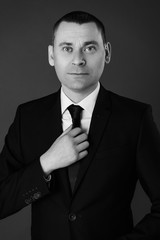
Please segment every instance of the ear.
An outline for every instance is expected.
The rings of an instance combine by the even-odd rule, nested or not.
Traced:
[[[53,47],[54,46],[50,45],[48,47],[48,60],[50,65],[53,66],[54,66],[54,58]]]
[[[105,62],[108,64],[110,62],[111,58],[111,46],[110,42],[108,42],[104,45],[106,54],[105,57]]]

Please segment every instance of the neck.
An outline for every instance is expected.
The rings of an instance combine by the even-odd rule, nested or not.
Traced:
[[[71,90],[67,88],[63,85],[62,86],[63,91],[69,99],[75,103],[79,103],[81,101],[85,98],[91,93],[95,90],[98,84],[97,82],[97,84],[93,86],[93,87],[88,90],[86,89],[82,91],[75,90]]]

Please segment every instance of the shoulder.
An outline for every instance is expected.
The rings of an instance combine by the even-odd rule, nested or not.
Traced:
[[[132,109],[136,108],[137,110],[137,108],[142,110],[143,109],[149,106],[150,105],[146,103],[138,100],[126,97],[113,92],[109,91],[109,94],[112,100],[113,104],[115,104],[119,106],[123,106],[127,108],[129,107],[130,108],[134,108]]]
[[[107,90],[102,86],[102,92],[107,96],[106,100],[107,98],[110,102],[110,108],[113,114],[115,114],[119,116],[127,117],[135,119],[136,117],[140,118],[149,110],[150,112],[152,108],[150,104],[140,101],[120,95],[111,91]]]
[[[147,108],[150,107],[150,104],[134,99],[124,96],[118,94],[109,90],[106,90],[103,86],[101,87],[103,92],[108,95],[111,102],[111,104],[113,107],[117,107],[116,106],[121,109],[123,108],[127,110],[128,109],[129,111],[129,109],[133,110],[135,109],[142,110]]]
[[[36,99],[23,103],[18,106],[18,110],[25,114],[26,113],[33,114],[41,112],[42,113],[47,111],[54,107],[54,106],[57,102],[59,100],[59,96],[60,92],[58,89],[58,91],[49,95]]]

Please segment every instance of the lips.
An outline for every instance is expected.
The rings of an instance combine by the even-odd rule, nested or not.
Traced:
[[[67,73],[70,75],[90,75],[87,73]]]

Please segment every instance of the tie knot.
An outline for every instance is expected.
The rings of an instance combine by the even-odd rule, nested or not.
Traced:
[[[72,104],[72,105],[69,106],[68,109],[70,113],[72,118],[73,128],[78,127],[80,127],[81,113],[83,109],[81,109],[83,108],[77,105]]]

